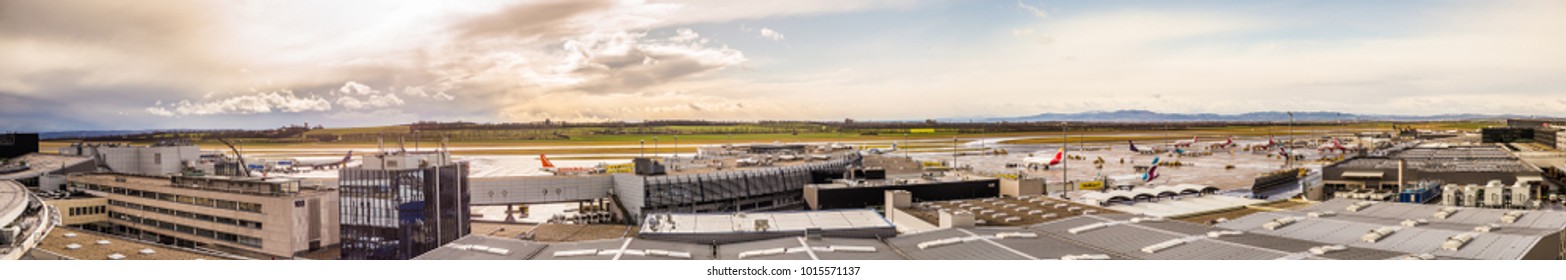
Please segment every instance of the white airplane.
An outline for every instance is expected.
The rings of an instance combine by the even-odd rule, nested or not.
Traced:
[[[1200,141],[1199,140],[1198,136],[1193,136],[1192,140],[1188,142],[1184,141],[1179,141],[1173,144],[1174,147],[1179,148],[1188,148]]]
[[[740,166],[751,166],[758,165],[762,164],[762,161],[754,158],[742,158],[737,160],[736,159],[736,164]]]
[[[602,168],[597,166],[593,167],[558,167],[549,160],[545,154],[540,154],[540,160],[543,167],[539,170],[556,174],[587,174],[598,173]]]
[[[898,145],[895,143],[893,143],[890,148],[873,148],[865,150],[864,153],[873,155],[876,154],[888,154],[894,152],[898,149]]]
[[[1226,142],[1219,144],[1216,145],[1216,147],[1221,148],[1226,148],[1235,146],[1232,135],[1227,138]]]
[[[1318,147],[1318,151],[1329,151],[1336,150],[1340,153],[1347,152],[1354,149],[1342,145],[1340,140],[1336,138],[1332,138],[1331,142],[1322,145]]]
[[[1023,163],[1030,166],[1051,166],[1059,164],[1063,159],[1064,147],[1062,147],[1053,158],[1033,157],[1027,157],[1023,159]]]
[[[315,160],[294,160],[291,167],[295,168],[325,169],[340,168],[345,167],[351,160],[353,152],[351,149],[342,159],[338,160],[323,159]]]

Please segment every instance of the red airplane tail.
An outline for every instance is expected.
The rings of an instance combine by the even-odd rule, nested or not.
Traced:
[[[540,154],[540,159],[544,168],[555,168],[555,166],[549,159],[548,160],[546,155]]]

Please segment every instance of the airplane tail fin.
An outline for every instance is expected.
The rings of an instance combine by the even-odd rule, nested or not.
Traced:
[[[1140,151],[1135,145],[1133,141],[1129,140],[1128,141],[1129,147],[1131,151],[1136,152],[1140,152]]]
[[[1058,164],[1063,160],[1064,147],[1062,147],[1057,153],[1053,159],[1049,162],[1049,165],[1053,165]]]
[[[554,166],[551,161],[548,159],[546,155],[542,154],[541,153],[540,157],[543,167],[548,168],[555,168],[555,164]]]
[[[343,157],[342,162],[346,164],[346,163],[350,161],[353,153],[353,151],[351,150],[346,153],[344,159]]]
[[[1158,177],[1157,170],[1158,166],[1154,165],[1149,168],[1149,171],[1142,176],[1145,183],[1147,181],[1152,181]]]

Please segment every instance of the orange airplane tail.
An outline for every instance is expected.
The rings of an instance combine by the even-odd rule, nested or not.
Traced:
[[[548,160],[546,155],[541,154],[540,157],[543,167],[548,168],[555,168],[555,164],[554,166],[552,163],[549,159]]]

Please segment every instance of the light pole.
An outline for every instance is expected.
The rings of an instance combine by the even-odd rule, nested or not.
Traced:
[[[640,139],[639,141],[641,148],[640,147],[641,153],[640,151],[641,156],[639,157],[645,158],[645,139]]]
[[[905,132],[904,134],[905,138],[902,144],[904,150],[905,158],[909,157],[908,151],[906,149],[909,140],[909,132]]]
[[[955,136],[953,139],[952,160],[952,166],[950,166],[954,169],[957,168],[957,146],[958,140]]]
[[[654,149],[654,156],[655,158],[659,157],[659,137],[654,137],[655,146]]]
[[[1061,122],[1062,136],[1061,162],[1062,166],[1062,189],[1061,198],[1064,199],[1068,198],[1067,194],[1070,188],[1069,173],[1069,160],[1067,160],[1068,155],[1067,153],[1069,142],[1067,130],[1067,122]]]

